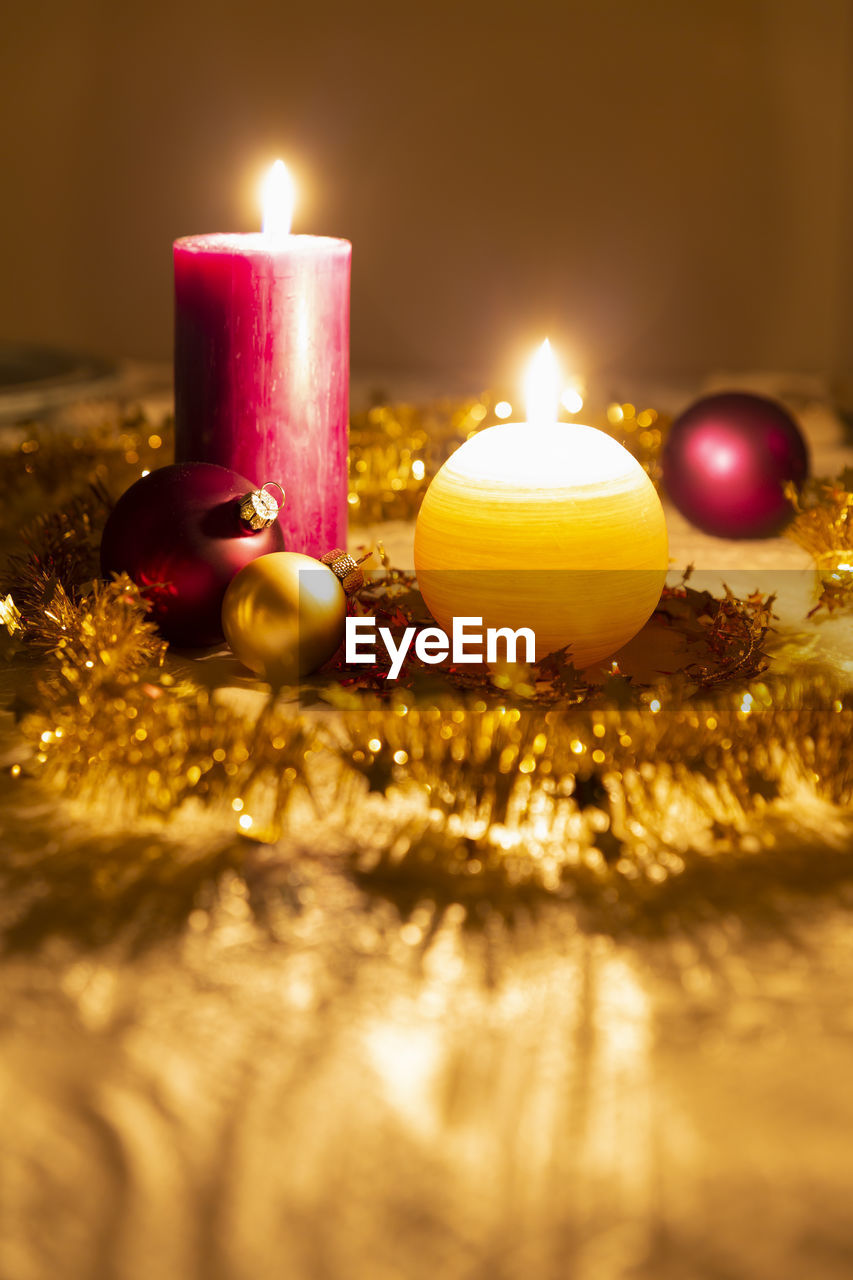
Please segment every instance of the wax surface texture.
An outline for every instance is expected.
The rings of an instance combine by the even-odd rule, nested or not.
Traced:
[[[194,236],[174,242],[176,461],[209,461],[234,469],[259,485],[273,479],[285,487],[286,499],[279,519],[287,549],[319,557],[334,546],[346,546],[349,352],[349,294],[351,247],[348,241],[316,236],[287,236],[278,238],[259,234]]]
[[[481,616],[486,627],[529,627],[535,630],[537,659],[568,644],[575,666],[581,668],[613,654],[644,626],[659,601],[669,561],[664,513],[652,482],[629,452],[603,432],[577,424],[528,425],[502,424],[481,432],[461,446],[441,468],[427,492],[417,521],[414,556],[419,585],[431,613],[446,630],[457,616]]]

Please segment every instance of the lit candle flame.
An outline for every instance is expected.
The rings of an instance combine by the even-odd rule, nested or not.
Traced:
[[[546,339],[533,358],[528,368],[525,386],[528,424],[547,425],[557,422],[560,391],[559,386],[559,367],[549,341]]]
[[[287,237],[290,233],[295,201],[295,188],[291,174],[282,160],[277,159],[266,174],[262,187],[262,229],[265,234],[276,237]]]

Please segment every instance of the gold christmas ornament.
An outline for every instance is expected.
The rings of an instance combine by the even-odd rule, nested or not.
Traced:
[[[428,489],[417,522],[413,552],[420,591],[437,622],[449,632],[454,617],[480,617],[484,627],[534,630],[537,659],[568,646],[568,657],[578,670],[615,653],[643,627],[660,599],[668,564],[667,532],[661,503],[649,477],[631,453],[605,433],[581,424],[556,422],[556,372],[547,343],[536,359],[528,397],[528,422],[496,425],[472,437],[445,462]]]
[[[344,551],[334,549],[321,561],[300,553],[278,552],[259,557],[235,575],[224,596],[221,624],[227,641],[238,660],[274,685],[292,684],[320,667],[333,656],[344,635],[347,596],[362,585],[363,577],[356,561]]]

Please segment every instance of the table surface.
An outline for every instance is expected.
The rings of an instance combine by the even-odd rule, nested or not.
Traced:
[[[475,918],[420,902],[411,910],[347,875],[334,855],[334,832],[347,822],[329,794],[323,818],[297,817],[292,838],[268,849],[251,874],[227,863],[199,899],[181,902],[179,868],[223,837],[203,812],[129,825],[105,803],[83,809],[4,770],[0,779],[3,956],[0,1073],[0,1276],[16,1280],[271,1279],[309,1277],[327,1280],[563,1280],[840,1280],[853,1270],[851,1055],[853,1051],[853,870],[844,815],[806,799],[786,815],[802,849],[799,876],[774,879],[773,865],[718,898],[709,873],[700,910],[675,898],[667,917],[625,933],[599,918],[593,932],[566,904]],[[789,540],[733,545],[704,537],[670,512],[673,558],[720,582],[781,585],[780,636],[800,661],[830,664],[845,678],[853,672],[850,620],[804,624],[811,579],[808,558]],[[137,860],[149,851],[175,857],[174,898],[112,892],[124,857]],[[818,472],[849,462],[834,415],[814,404],[805,415]],[[838,846],[838,874],[831,879],[809,873],[817,834]],[[21,752],[11,714],[3,713],[0,764],[9,765]],[[394,558],[405,563],[412,529],[401,524],[381,530]],[[11,667],[2,674],[4,706],[22,674]],[[81,876],[81,853],[95,870]]]

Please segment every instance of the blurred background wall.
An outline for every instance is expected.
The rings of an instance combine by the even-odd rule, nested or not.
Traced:
[[[853,17],[849,0],[601,0],[555,2],[318,0],[296,4],[273,0],[28,1],[5,11],[0,57],[3,110],[0,337],[57,342],[105,354],[168,359],[171,347],[171,239],[184,233],[256,227],[258,178],[279,153],[293,166],[302,194],[294,229],[347,236],[353,243],[353,368],[512,378],[531,344],[549,332],[578,372],[692,376],[719,367],[813,370],[843,381],[853,368],[853,197],[850,124]]]

